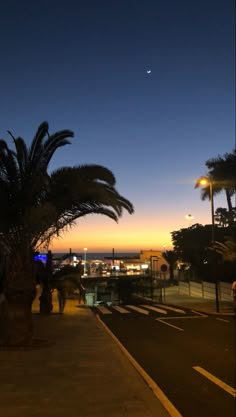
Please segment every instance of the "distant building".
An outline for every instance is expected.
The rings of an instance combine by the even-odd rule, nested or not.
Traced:
[[[160,274],[165,273],[169,271],[169,266],[165,259],[162,256],[162,251],[160,250],[141,250],[140,255],[140,261],[144,263],[148,263],[149,266],[155,274]]]

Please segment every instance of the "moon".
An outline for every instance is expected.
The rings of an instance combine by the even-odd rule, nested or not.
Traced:
[[[151,70],[146,70],[147,75],[148,74],[151,74]]]

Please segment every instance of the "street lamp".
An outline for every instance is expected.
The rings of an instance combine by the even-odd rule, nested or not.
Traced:
[[[214,208],[213,193],[213,184],[211,180],[207,177],[201,177],[198,181],[197,183],[200,185],[205,186],[209,186],[210,195],[211,211],[211,217],[212,229],[212,233],[211,238],[212,236],[212,242],[214,242],[215,232],[214,212]]]
[[[186,213],[185,218],[187,221],[188,227],[192,226],[191,225],[191,222],[194,218],[195,217],[191,214],[187,214]]]
[[[158,256],[154,255],[151,255],[150,258],[150,272],[151,288],[151,298],[153,302],[153,258],[155,258],[155,262],[159,261],[158,260]]]
[[[84,276],[88,275],[86,273],[86,253],[88,249],[86,248],[84,248]]]
[[[213,184],[212,180],[208,177],[202,177],[197,181],[197,185],[207,186],[208,184],[210,193],[211,213],[211,226],[212,224],[211,237],[213,243],[215,239],[215,230],[214,213],[214,209],[213,190]],[[216,306],[216,312],[219,312],[219,300],[218,281],[216,277],[215,282],[215,286]]]

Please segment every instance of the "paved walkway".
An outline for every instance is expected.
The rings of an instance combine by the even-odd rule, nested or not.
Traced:
[[[187,308],[193,309],[210,314],[234,315],[234,308],[233,301],[219,301],[219,313],[216,312],[216,304],[215,300],[208,300],[203,298],[193,297],[179,293],[179,289],[178,286],[172,286],[165,289],[165,298],[163,302]]]
[[[46,317],[34,313],[34,321],[35,337],[48,339],[53,343],[45,348],[25,351],[8,351],[0,350],[0,417],[7,417],[166,417],[170,416],[148,386],[98,321],[90,309],[84,306],[78,307],[77,301],[68,300],[63,315],[57,313],[57,305],[55,308],[56,312]],[[33,309],[37,309],[36,303]]]
[[[42,316],[38,314],[38,300],[34,304],[33,309],[34,329],[35,337],[48,340],[52,343],[40,349],[24,351],[12,351],[0,350],[0,416],[5,417],[148,417],[169,417],[169,414],[125,356],[88,307],[84,306],[78,306],[77,300],[67,300],[64,315],[59,315],[56,297],[54,297],[54,312],[48,316]],[[215,313],[215,303],[178,294],[178,287],[171,287],[166,290],[166,303],[177,305],[210,313]],[[221,304],[221,314],[233,314],[232,305]]]

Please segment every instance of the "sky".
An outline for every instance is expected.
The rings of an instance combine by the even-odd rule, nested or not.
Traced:
[[[85,246],[90,251],[138,251],[148,249],[172,249],[171,232],[197,223],[206,224],[211,223],[210,202],[200,200],[200,190],[194,188],[196,180],[206,173],[205,161],[231,151],[235,145],[235,13],[233,0],[65,0],[8,0],[0,5],[0,137],[12,144],[6,130],[24,138],[28,145],[41,121],[48,120],[50,133],[63,129],[72,129],[75,135],[70,144],[57,151],[50,165],[50,171],[62,166],[73,166],[87,163],[102,165],[112,170],[117,180],[116,189],[133,203],[135,210],[133,216],[125,212],[117,224],[110,219],[100,215],[90,215],[80,219],[74,227],[53,242],[51,248],[54,252],[82,251]],[[214,198],[215,207],[226,207],[226,201],[224,195]],[[186,214],[193,216],[192,221],[185,218]]]

